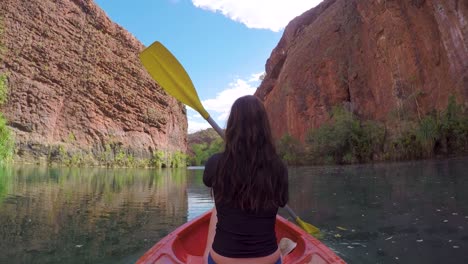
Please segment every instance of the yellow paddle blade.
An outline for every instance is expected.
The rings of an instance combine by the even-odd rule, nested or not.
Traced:
[[[295,219],[297,223],[298,223],[300,227],[308,233],[317,238],[322,238],[322,236],[319,229],[316,227],[306,222],[305,222],[298,217]]]
[[[195,88],[189,76],[184,68],[171,52],[163,46],[160,42],[156,41],[140,53],[139,57],[143,65],[155,81],[168,93],[183,103],[191,107],[202,115],[205,119],[209,119],[209,113],[206,111],[201,103]]]

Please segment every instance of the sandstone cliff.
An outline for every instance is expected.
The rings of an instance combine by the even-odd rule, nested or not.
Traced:
[[[0,64],[0,72],[8,73],[8,84],[10,91],[8,102],[2,109],[16,135],[17,149],[17,159],[24,160],[45,159],[51,155],[57,155],[58,150],[70,153],[78,153],[100,157],[105,152],[120,150],[137,157],[146,158],[150,157],[152,151],[159,150],[169,151],[186,150],[186,138],[187,124],[185,107],[167,94],[153,82],[138,60],[138,53],[144,48],[142,44],[122,28],[112,22],[100,8],[91,0],[63,0],[59,1],[45,0],[1,0],[0,15],[3,19],[4,30],[3,41],[6,47],[6,52]]]
[[[264,101],[272,121],[272,128],[276,139],[288,133],[302,140],[310,128],[319,126],[328,119],[331,108],[336,105],[343,105],[364,119],[371,119],[385,122],[390,128],[392,122],[397,122],[403,116],[411,116],[415,118],[435,109],[441,109],[446,106],[450,95],[455,95],[459,102],[468,104],[468,1],[452,0],[325,0],[322,4],[291,21],[278,45],[273,51],[266,65],[266,77],[255,94]]]

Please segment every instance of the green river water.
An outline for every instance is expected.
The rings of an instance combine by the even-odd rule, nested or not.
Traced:
[[[207,188],[202,183],[202,168],[167,170],[72,168],[50,168],[34,166],[17,165],[0,169],[0,263],[133,263],[156,242],[180,225],[210,209],[213,204]],[[468,263],[468,157],[454,159],[347,166],[300,167],[290,168],[290,205],[302,219],[320,228],[324,234],[323,242],[349,263]],[[285,211],[279,210],[286,217]]]

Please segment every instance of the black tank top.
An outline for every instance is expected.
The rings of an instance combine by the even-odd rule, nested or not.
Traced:
[[[215,252],[223,256],[233,258],[251,258],[268,256],[274,253],[278,249],[275,231],[276,216],[278,208],[255,212],[247,212],[228,204],[216,204],[218,222],[216,228],[216,232],[212,247]],[[206,186],[212,187],[212,180],[216,172],[217,165],[221,154],[215,154],[206,162],[203,180]],[[287,170],[285,169],[285,176],[287,179]]]

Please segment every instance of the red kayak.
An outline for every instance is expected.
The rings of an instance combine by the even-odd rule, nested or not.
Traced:
[[[158,242],[137,261],[137,264],[170,264],[175,263],[179,264],[186,263],[200,264],[203,263],[203,255],[206,243],[211,210],[201,216],[181,226]],[[346,263],[334,253],[334,252],[322,243],[292,223],[280,216],[277,216],[276,225],[276,233],[278,238],[287,237],[298,244],[293,251],[287,255],[283,257],[283,263],[314,264]]]

